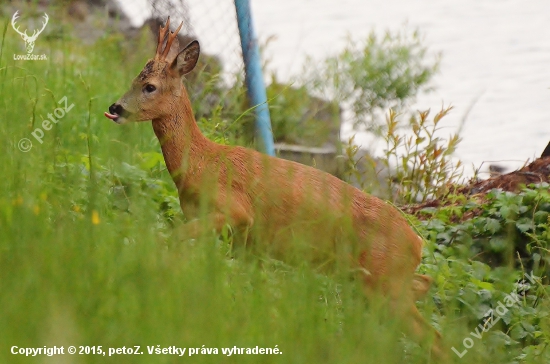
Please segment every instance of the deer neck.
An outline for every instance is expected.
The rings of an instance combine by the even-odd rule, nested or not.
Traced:
[[[191,172],[196,168],[196,164],[202,159],[201,156],[208,155],[213,152],[214,143],[207,139],[201,132],[197,124],[185,89],[182,84],[182,92],[180,97],[176,99],[169,109],[174,111],[163,117],[152,120],[153,129],[156,135],[159,140],[167,168],[171,175],[176,185]]]

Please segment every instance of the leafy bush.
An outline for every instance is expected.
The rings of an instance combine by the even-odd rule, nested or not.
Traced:
[[[340,122],[340,109],[337,103],[323,100],[312,96],[305,86],[300,87],[279,83],[274,76],[271,83],[267,88],[267,93],[274,139],[277,142],[283,142],[291,144],[300,144],[310,146],[321,146],[328,143],[337,146],[339,142]]]
[[[417,94],[422,90],[427,91],[429,82],[438,69],[439,60],[427,61],[427,48],[423,45],[418,30],[409,34],[408,29],[393,33],[388,30],[383,36],[379,36],[373,31],[366,40],[360,42],[349,39],[347,47],[337,56],[326,58],[319,67],[310,60],[304,72],[306,83],[312,91],[334,100],[349,108],[353,113],[353,122],[356,127],[361,127],[369,131],[378,132],[382,123],[381,117],[388,108],[399,110],[413,102]]]
[[[450,107],[442,110],[433,117],[433,122],[428,119],[429,111],[419,112],[409,118],[407,128],[402,128],[402,123],[395,111],[391,110],[386,120],[386,126],[383,138],[386,143],[384,156],[381,160],[388,172],[387,182],[388,190],[392,190],[395,185],[399,190],[394,199],[402,203],[424,202],[428,199],[439,198],[445,194],[450,184],[456,181],[462,174],[460,161],[454,162],[452,158],[460,140],[458,134],[451,135],[447,140],[436,135],[439,129],[438,125],[441,120],[451,109]],[[412,135],[406,133],[410,130],[412,131]]]
[[[453,134],[447,139],[440,137],[438,124],[452,108],[440,110],[430,121],[428,111],[418,112],[410,117],[406,123],[402,121],[402,115],[398,115],[394,110],[390,110],[386,119],[384,134],[380,136],[386,144],[382,156],[378,158],[374,157],[354,144],[353,136],[344,148],[345,174],[346,179],[368,192],[400,204],[410,204],[444,196],[452,184],[457,182],[462,175],[462,163],[454,160],[454,153],[460,141],[458,134]]]
[[[550,218],[550,201],[549,184],[543,184],[526,188],[518,194],[494,190],[477,201],[474,197],[469,199],[463,196],[449,196],[445,198],[454,202],[449,205],[439,208],[427,208],[420,211],[429,221],[422,223],[430,229],[430,239],[438,244],[438,249],[450,255],[459,254],[460,256],[483,261],[493,266],[506,266],[517,269],[532,271],[538,276],[544,277],[550,274]]]
[[[549,229],[550,196],[548,183],[530,187],[517,194],[495,190],[484,197],[470,198],[460,195],[447,196],[447,205],[440,208],[425,208],[416,213],[424,219],[418,224],[419,231],[427,241],[427,250],[421,271],[436,277],[434,301],[446,320],[455,315],[465,330],[464,337],[472,337],[469,333],[484,321],[489,323],[482,341],[487,351],[491,346],[506,349],[497,361],[503,363],[525,362],[531,360],[546,362],[550,359],[548,317],[550,313],[548,277],[550,272]],[[502,317],[495,316],[492,321],[487,321],[487,312],[491,309],[495,310],[511,294],[517,294],[521,299],[506,310]],[[478,348],[475,354],[468,354],[471,361],[477,356],[485,357]],[[464,347],[460,338],[454,345],[461,352]]]

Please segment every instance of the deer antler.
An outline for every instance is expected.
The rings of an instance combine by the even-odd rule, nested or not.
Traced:
[[[35,30],[33,31],[33,35],[29,38],[34,39],[36,39],[40,33],[44,30],[49,20],[49,18],[47,14],[45,12],[44,15],[45,22],[43,22],[43,25],[41,29],[39,30]]]
[[[18,11],[16,11],[16,12],[13,16],[11,22],[13,28],[16,32],[22,36],[25,41],[30,40],[35,40],[38,36],[45,28],[49,20],[49,18],[47,14],[45,12],[43,17],[45,20],[43,23],[42,28],[39,30],[34,30],[32,35],[30,37],[27,33],[27,29],[23,32],[19,31],[19,26],[16,26],[16,21],[19,17]]]
[[[178,28],[173,32],[169,30],[170,22],[170,17],[168,17],[166,24],[164,27],[161,25],[159,30],[157,50],[156,51],[156,58],[163,60],[165,59],[169,52],[173,42],[183,25],[183,22],[181,22]],[[162,46],[166,40],[166,46],[162,50]]]
[[[164,50],[162,56],[165,57],[167,56],[173,42],[183,25],[183,22],[181,22],[179,26],[174,32],[170,32],[165,49]]]
[[[13,29],[25,39],[29,37],[28,36],[26,33],[26,29],[24,33],[20,31],[18,25],[16,28],[16,20],[19,18],[18,11],[16,11],[12,18],[11,22]]]

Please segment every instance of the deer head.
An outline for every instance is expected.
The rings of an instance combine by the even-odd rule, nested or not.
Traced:
[[[195,66],[199,57],[200,49],[198,41],[193,41],[180,51],[177,35],[183,23],[174,31],[169,31],[170,20],[169,16],[166,25],[159,30],[158,43],[155,57],[147,62],[140,74],[133,80],[131,88],[115,103],[109,107],[109,112],[105,112],[106,117],[120,124],[130,121],[143,121],[163,118],[169,114],[175,104],[185,91],[180,78],[191,71]]]
[[[21,35],[26,45],[26,49],[28,54],[32,53],[34,48],[35,42],[38,36],[45,28],[48,22],[49,18],[45,12],[43,17],[45,21],[44,21],[41,30],[34,30],[32,35],[27,35],[27,29],[23,32],[20,31],[18,26],[16,26],[16,20],[19,18],[18,11],[12,17],[11,23],[13,28],[17,33]]]

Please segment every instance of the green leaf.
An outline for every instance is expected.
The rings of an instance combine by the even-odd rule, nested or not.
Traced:
[[[528,332],[520,325],[515,325],[510,332],[510,337],[517,340],[525,338],[528,334]]]
[[[485,223],[484,230],[488,231],[489,233],[494,234],[497,232],[501,230],[501,225],[499,221],[495,219],[491,218],[487,218]]]
[[[525,217],[520,219],[516,222],[516,227],[523,233],[524,233],[529,230],[533,230],[534,229],[534,225],[532,220],[529,218]]]
[[[518,214],[519,213],[519,209],[518,205],[514,204],[509,204],[511,205],[505,205],[501,207],[500,212],[501,215],[504,219],[509,220],[514,220]]]
[[[549,213],[546,211],[537,211],[534,215],[534,220],[536,224],[543,224],[548,223],[548,219]]]
[[[502,252],[506,250],[508,246],[508,239],[505,238],[501,236],[498,236],[491,238],[489,243],[492,250],[492,251],[497,252]]]
[[[526,331],[530,333],[536,332],[535,331],[535,327],[531,324],[527,322],[522,322],[521,324],[525,330]]]
[[[470,280],[473,283],[478,287],[481,289],[489,291],[493,291],[494,289],[493,284],[491,283],[482,281],[472,277]],[[488,297],[486,296],[485,298],[490,298],[490,294]],[[483,295],[483,293],[481,292],[479,293]]]

